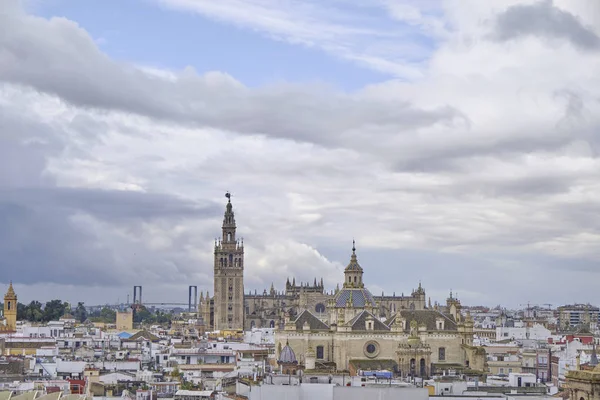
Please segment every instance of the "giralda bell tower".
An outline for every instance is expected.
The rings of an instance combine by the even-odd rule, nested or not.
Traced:
[[[244,286],[243,282],[244,260],[244,252],[243,241],[236,240],[236,225],[231,200],[231,195],[228,191],[226,195],[228,201],[226,207],[222,228],[222,238],[215,243],[214,256],[214,330],[243,330],[244,324]]]

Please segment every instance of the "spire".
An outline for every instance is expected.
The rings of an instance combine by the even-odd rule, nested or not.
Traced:
[[[13,288],[12,281],[10,281],[8,290],[5,296],[5,299],[16,299],[16,294]]]
[[[360,288],[364,287],[362,280],[363,272],[362,268],[358,262],[356,254],[356,250],[355,241],[353,240],[351,259],[349,263],[346,267],[344,271],[344,288],[354,287],[355,288]]]
[[[235,235],[236,229],[235,217],[234,214],[231,201],[231,195],[229,191],[224,195],[228,199],[224,216],[222,228],[223,234],[223,239],[222,239],[224,243],[236,243]]]
[[[323,279],[321,276],[320,283],[320,287],[324,287],[323,280]]]
[[[346,268],[345,271],[355,271],[362,272],[362,268],[359,264],[357,260],[355,243],[354,239],[353,242],[352,253],[350,262]]]

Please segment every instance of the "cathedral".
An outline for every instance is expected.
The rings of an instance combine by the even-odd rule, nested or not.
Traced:
[[[328,319],[327,309],[340,290],[339,286],[334,290],[326,291],[322,279],[314,278],[313,282],[296,282],[296,278],[287,279],[284,290],[276,290],[273,282],[269,290],[257,291],[245,293],[243,280],[244,266],[244,251],[243,240],[236,239],[236,223],[230,194],[226,193],[227,200],[222,227],[221,238],[216,240],[214,246],[214,286],[212,299],[209,293],[201,294],[199,305],[199,311],[207,328],[211,330],[249,330],[253,328],[283,328],[286,316],[298,314],[302,310],[310,310],[322,320]],[[382,294],[371,298],[377,309],[374,314],[387,319],[400,309],[421,310],[426,309],[426,298],[424,290],[419,283],[418,288],[412,291],[410,295]]]
[[[450,295],[444,307],[419,307],[413,306],[396,308],[392,305],[382,309],[380,298],[373,296],[363,283],[363,270],[358,261],[355,247],[353,247],[350,261],[344,271],[343,287],[328,301],[324,317],[307,308],[297,315],[289,314],[285,319],[283,329],[275,330],[275,339],[280,365],[287,365],[287,359],[295,359],[298,367],[308,370],[345,370],[354,375],[358,370],[392,370],[403,377],[426,377],[454,372],[463,374],[482,375],[486,369],[486,356],[484,348],[473,346],[473,321],[469,314],[461,315],[461,303]],[[413,295],[424,295],[424,289],[420,286]]]
[[[201,295],[199,310],[208,330],[249,330],[253,328],[274,328],[278,360],[288,371],[324,369],[346,370],[352,373],[360,369],[392,369],[402,376],[423,377],[452,371],[477,375],[485,370],[485,350],[473,345],[473,321],[469,314],[462,315],[460,301],[451,295],[443,306],[426,301],[425,291],[421,284],[408,295],[372,295],[363,281],[364,270],[358,261],[355,242],[341,284],[331,291],[326,291],[322,279],[297,283],[295,278],[287,279],[284,290],[278,292],[273,285],[262,292],[245,293],[243,281],[244,265],[244,241],[236,239],[236,224],[230,195],[228,192],[221,237],[214,243],[214,297]]]

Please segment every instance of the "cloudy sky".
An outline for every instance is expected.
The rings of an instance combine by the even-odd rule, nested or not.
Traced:
[[[341,280],[354,237],[368,287],[375,293],[408,293],[421,282],[433,301],[444,301],[451,288],[465,304],[597,303],[600,249],[600,2],[594,0],[130,0],[3,0],[0,17],[0,280],[3,288],[12,280],[21,301],[59,299],[97,304],[125,301],[133,285],[143,285],[145,301],[186,301],[189,283],[212,292],[212,251],[214,238],[219,235],[227,190],[232,192],[239,234],[246,240],[246,290],[282,289],[287,276],[305,282],[321,275],[330,290]]]

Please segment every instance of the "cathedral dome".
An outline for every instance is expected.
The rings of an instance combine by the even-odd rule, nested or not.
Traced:
[[[295,354],[293,350],[289,345],[289,343],[286,343],[286,345],[281,351],[278,362],[280,364],[296,364],[297,360]]]
[[[338,292],[335,298],[336,307],[345,307],[349,301],[351,306],[355,308],[376,307],[376,303],[373,296],[369,290],[365,288],[347,288],[345,287]]]
[[[339,308],[349,306],[355,308],[376,307],[376,303],[372,295],[369,290],[365,288],[362,280],[363,270],[358,262],[356,252],[355,241],[353,240],[352,252],[350,261],[344,271],[344,275],[345,275],[343,287],[335,296],[335,307]]]

